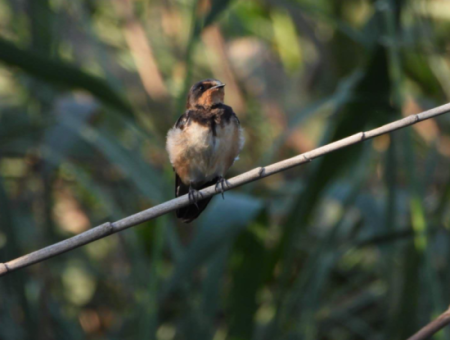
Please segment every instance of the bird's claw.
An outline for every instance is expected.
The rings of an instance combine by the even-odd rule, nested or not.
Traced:
[[[224,200],[224,192],[225,188],[228,188],[232,185],[223,177],[219,177],[218,181],[216,184],[215,188],[216,192],[221,192],[222,197]]]
[[[197,209],[199,209],[198,204],[197,204],[199,200],[203,198],[203,194],[201,192],[190,187],[189,190],[188,195],[189,201],[197,207]]]

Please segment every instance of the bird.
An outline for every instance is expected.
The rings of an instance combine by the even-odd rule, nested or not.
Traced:
[[[244,145],[244,136],[239,119],[231,107],[224,104],[225,86],[221,81],[214,79],[206,79],[196,83],[190,88],[187,98],[185,113],[179,117],[175,124],[167,133],[166,146],[170,162],[175,173],[175,196],[177,197],[188,194],[190,205],[176,210],[176,215],[183,223],[189,223],[196,219],[207,206],[212,197],[201,200],[202,196],[199,190],[215,184],[216,192],[221,192],[223,197],[224,188],[230,185],[224,176],[237,158]]]

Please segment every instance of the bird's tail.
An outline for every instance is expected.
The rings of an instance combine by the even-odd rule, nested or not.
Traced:
[[[192,204],[182,208],[176,210],[176,215],[181,221],[185,223],[189,223],[198,217],[207,206],[210,201],[213,198],[211,197],[198,201],[197,204]],[[181,180],[176,173],[175,193],[176,197],[178,197],[187,194],[189,191],[189,186],[186,186]],[[218,179],[216,178],[211,181],[203,184],[202,186],[195,188],[197,191],[217,183]]]

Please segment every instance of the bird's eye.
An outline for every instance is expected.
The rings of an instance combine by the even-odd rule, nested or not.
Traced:
[[[200,85],[199,90],[202,91],[204,90],[204,86],[202,85]]]

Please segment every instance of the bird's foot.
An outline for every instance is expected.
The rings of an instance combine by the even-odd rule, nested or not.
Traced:
[[[231,185],[224,177],[220,176],[216,184],[215,188],[216,192],[221,192],[222,196],[223,200],[224,198],[224,192],[225,188],[230,188]]]
[[[190,185],[188,195],[189,201],[197,207],[198,210],[199,208],[197,202],[201,199],[203,198],[203,194],[199,191],[191,187]]]

